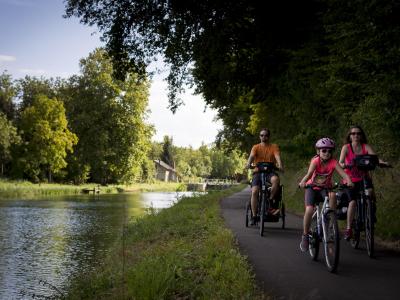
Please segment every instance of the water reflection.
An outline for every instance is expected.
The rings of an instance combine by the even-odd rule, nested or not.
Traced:
[[[122,233],[123,226],[127,223],[130,218],[143,215],[148,207],[159,209],[169,207],[181,197],[191,193],[144,193],[138,194],[101,195],[95,197],[90,195],[59,197],[55,199],[49,199],[18,201],[0,201],[0,299],[28,299],[54,296],[65,291],[70,278],[82,272],[86,272],[99,263],[105,255],[110,247]]]

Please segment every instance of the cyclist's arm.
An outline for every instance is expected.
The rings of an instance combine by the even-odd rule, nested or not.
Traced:
[[[246,168],[250,168],[251,164],[254,160],[255,156],[251,153],[250,154],[248,160],[246,164]]]
[[[365,148],[366,148],[368,154],[375,155],[377,154],[375,152],[369,144],[365,144]],[[379,163],[379,164],[388,165],[390,164],[382,160],[378,157]]]
[[[343,145],[342,149],[341,150],[339,161],[339,163],[340,167],[344,168],[345,166],[345,158],[347,154],[347,145]]]
[[[280,153],[278,152],[274,154],[277,165],[277,168],[282,171],[284,171],[280,155]]]
[[[316,164],[311,161],[309,168],[306,175],[303,178],[300,182],[299,185],[301,187],[305,187],[306,182],[311,176],[316,168]]]
[[[339,164],[336,164],[335,169],[338,174],[345,180],[347,185],[349,186],[353,186],[353,184],[351,180],[351,179],[348,174],[347,175]]]

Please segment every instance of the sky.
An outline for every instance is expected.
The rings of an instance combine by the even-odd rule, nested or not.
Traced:
[[[5,71],[15,79],[22,78],[26,75],[49,78],[61,77],[66,78],[79,72],[79,60],[88,56],[95,48],[103,45],[100,41],[100,34],[96,28],[81,24],[77,18],[63,18],[64,10],[63,0],[0,0],[0,74]],[[222,122],[215,120],[216,112],[206,106],[201,96],[194,96],[190,91],[186,91],[182,96],[185,105],[179,108],[175,114],[168,110],[167,85],[164,80],[166,73],[154,75],[150,91],[149,104],[150,114],[147,122],[155,125],[156,131],[153,141],[162,141],[165,135],[172,137],[174,145],[182,147],[189,147],[198,148],[202,143],[207,144],[213,143],[218,130],[222,129]]]

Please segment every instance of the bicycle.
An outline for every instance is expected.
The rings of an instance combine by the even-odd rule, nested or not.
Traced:
[[[375,214],[374,203],[371,197],[371,193],[368,187],[367,178],[367,173],[365,172],[362,177],[361,185],[359,193],[356,199],[356,208],[354,218],[352,222],[352,228],[354,229],[353,236],[350,240],[350,244],[354,249],[358,249],[361,237],[361,233],[365,231],[365,239],[368,256],[372,258],[374,254],[374,240]],[[357,155],[352,165],[348,165],[344,167],[351,169],[355,165],[359,170],[366,171],[372,171],[378,166],[383,168],[386,167],[390,167],[390,165],[380,164],[377,155]]]
[[[271,185],[266,179],[266,174],[270,173],[271,171],[278,170],[273,163],[265,162],[259,162],[256,166],[252,166],[251,169],[256,168],[260,175],[260,185],[258,198],[257,213],[255,217],[256,221],[256,226],[259,222],[259,232],[262,237],[264,233],[264,222],[277,222],[282,218],[282,229],[286,228],[285,227],[285,206],[283,202],[283,187],[284,186],[280,185],[280,194],[277,200],[278,204],[279,213],[274,215],[270,213],[271,204],[269,200],[271,191]],[[251,199],[249,199],[246,204],[246,227],[249,227],[249,222],[252,217],[251,203]]]
[[[339,263],[340,249],[340,239],[337,219],[335,210],[329,208],[329,190],[325,188],[326,192],[326,195],[322,201],[317,201],[314,208],[314,212],[312,216],[309,238],[309,254],[314,261],[318,260],[320,242],[323,242],[324,250],[325,264],[330,272],[336,272]],[[311,188],[316,187],[315,185],[306,185],[306,188]]]

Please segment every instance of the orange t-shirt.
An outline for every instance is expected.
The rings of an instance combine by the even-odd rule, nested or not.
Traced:
[[[260,143],[253,146],[250,154],[254,156],[254,161],[252,161],[256,164],[259,162],[271,162],[275,164],[276,164],[276,162],[275,155],[280,153],[280,151],[278,145],[274,144],[269,144],[265,145],[261,143]]]

